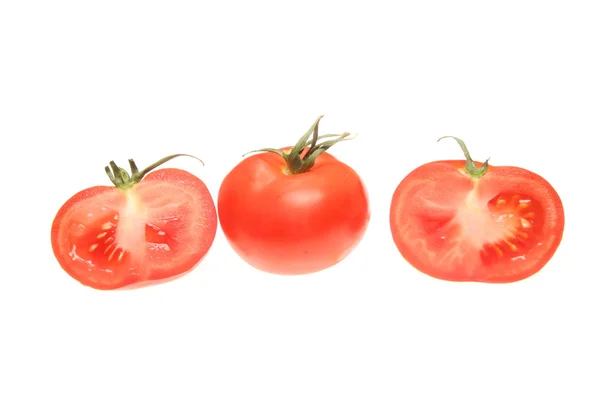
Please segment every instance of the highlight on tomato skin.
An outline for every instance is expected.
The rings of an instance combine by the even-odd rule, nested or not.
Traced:
[[[163,158],[140,172],[134,162],[130,159],[131,174],[112,162],[104,169],[115,186],[96,186],[81,190],[64,203],[55,216],[51,230],[51,241],[54,254],[62,269],[81,284],[100,290],[131,289],[168,282],[188,273],[203,260],[211,247],[216,235],[217,217],[215,204],[204,182],[194,175],[184,170],[172,168],[154,169],[175,157],[190,155],[177,154]]]
[[[218,215],[222,231],[234,251],[248,264],[262,271],[282,275],[296,275],[314,273],[336,265],[350,255],[364,236],[370,217],[369,202],[366,187],[356,171],[325,151],[335,144],[353,138],[350,134],[330,135],[318,135],[320,116],[293,147],[259,149],[244,159],[229,172],[222,182],[218,196]]]
[[[552,258],[561,242],[564,229],[564,210],[562,202],[555,188],[540,175],[517,166],[492,166],[487,162],[477,162],[473,161],[463,141],[455,137],[450,137],[458,142],[467,161],[451,160],[435,161],[417,167],[402,180],[393,193],[390,208],[390,227],[395,245],[405,260],[419,271],[432,277],[448,281],[462,282],[509,283],[525,279],[539,272]]]

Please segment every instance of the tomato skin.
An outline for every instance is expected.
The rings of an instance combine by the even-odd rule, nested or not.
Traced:
[[[328,268],[340,262],[350,254],[364,236],[370,217],[369,203],[366,188],[357,173],[350,167],[326,152],[318,156],[314,165],[308,172],[290,175],[284,173],[286,164],[283,158],[274,153],[259,153],[246,158],[230,171],[221,184],[218,197],[218,208],[221,227],[229,243],[239,256],[249,264],[262,271],[283,275],[292,275],[312,273]]]
[[[94,186],[78,192],[65,202],[55,215],[51,230],[51,241],[54,254],[63,270],[83,285],[102,290],[129,289],[166,282],[188,273],[206,256],[216,236],[217,218],[215,205],[205,184],[197,177],[185,171],[172,168],[165,168],[148,173],[143,180],[132,188],[124,190],[111,186]],[[118,226],[124,219],[114,220],[113,230],[99,240],[95,236],[103,235],[100,225],[110,220],[105,216],[124,215],[130,197],[135,197],[139,207],[128,220],[142,224],[141,239],[133,243],[138,245],[143,256],[138,261],[134,256],[129,257],[128,248],[124,248],[122,260],[118,259],[119,251],[112,260],[106,260],[111,251],[101,254],[89,250],[90,238],[94,240],[93,245],[103,245],[102,240],[111,238],[111,232],[119,230]],[[171,245],[168,251],[161,250],[148,235],[149,225],[163,229],[164,242]],[[144,214],[143,221],[135,217]],[[127,226],[123,230],[127,237]],[[86,212],[89,219],[86,223]]]
[[[539,272],[553,256],[561,242],[564,228],[564,209],[558,193],[543,177],[523,168],[508,166],[489,166],[485,175],[478,179],[470,178],[465,169],[465,160],[450,160],[427,163],[415,169],[400,182],[393,194],[390,209],[390,226],[396,247],[408,263],[418,270],[432,277],[444,280],[495,283],[508,283],[522,280]],[[495,224],[507,234],[494,243],[487,240]],[[495,204],[500,204],[508,210],[503,213]],[[511,195],[517,202],[509,204]],[[477,167],[482,167],[482,163],[476,162]],[[518,222],[507,223],[511,219]]]

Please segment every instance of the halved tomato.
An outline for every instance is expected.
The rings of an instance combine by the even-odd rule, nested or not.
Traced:
[[[474,162],[462,140],[453,137],[462,148],[467,161],[436,161],[418,167],[404,178],[393,194],[390,212],[390,225],[394,241],[401,254],[413,267],[433,277],[450,281],[473,281],[495,283],[506,283],[521,280],[534,274],[543,268],[552,257],[561,242],[564,226],[564,209],[558,193],[544,178],[523,168],[508,166],[492,166],[485,162]]]
[[[69,199],[58,211],[52,225],[51,238],[54,254],[63,269],[80,283],[98,289],[114,289],[124,287],[140,286],[172,279],[189,271],[203,259],[212,245],[216,234],[217,218],[215,205],[206,186],[199,178],[183,170],[171,168],[150,171],[180,154],[167,157],[140,172],[131,159],[132,175],[111,162],[112,171],[107,167],[106,172],[116,186],[95,186],[79,192]]]

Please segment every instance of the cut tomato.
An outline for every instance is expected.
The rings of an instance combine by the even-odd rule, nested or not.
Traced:
[[[553,256],[561,241],[564,227],[564,211],[560,197],[553,187],[541,176],[522,168],[506,166],[491,166],[487,163],[474,162],[461,139],[454,138],[460,145],[468,161],[437,161],[420,166],[407,175],[398,186],[393,194],[390,213],[390,225],[394,241],[399,251],[410,264],[422,272],[442,280],[506,283],[524,279],[540,271]]]
[[[179,169],[167,168],[151,172],[156,167],[178,155],[167,157],[139,172],[131,160],[132,176],[112,163],[113,171],[106,169],[116,187],[100,186],[88,188],[74,195],[59,210],[52,224],[51,240],[55,256],[64,270],[82,284],[98,289],[111,289],[140,286],[172,279],[189,271],[204,258],[213,243],[216,233],[217,219],[215,205],[205,184],[194,175]]]

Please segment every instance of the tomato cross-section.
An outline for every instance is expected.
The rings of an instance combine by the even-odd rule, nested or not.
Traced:
[[[426,164],[417,168],[404,178],[393,194],[390,212],[390,224],[394,241],[401,254],[415,268],[433,277],[451,281],[471,281],[505,283],[521,280],[538,272],[552,257],[561,241],[564,227],[564,210],[559,196],[553,187],[542,177],[523,168],[494,166],[473,162],[464,147],[467,161],[439,161]]]
[[[216,235],[217,219],[214,203],[205,184],[194,175],[180,169],[166,168],[146,174],[143,180],[125,188],[102,186],[91,187],[74,195],[60,208],[53,222],[51,236],[53,251],[62,268],[80,283],[98,289],[114,289],[124,287],[135,287],[169,280],[188,272],[205,257]]]

